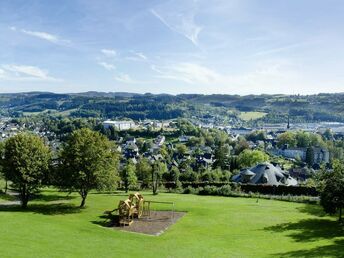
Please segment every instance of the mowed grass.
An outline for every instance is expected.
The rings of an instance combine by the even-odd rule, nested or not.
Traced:
[[[343,230],[335,219],[322,214],[320,207],[296,203],[259,199],[219,197],[161,193],[155,197],[149,193],[144,193],[145,200],[173,201],[177,211],[187,211],[187,214],[160,236],[151,236],[120,231],[102,226],[104,219],[100,217],[105,210],[110,210],[116,207],[119,200],[126,198],[127,194],[123,193],[109,194],[90,194],[87,200],[87,207],[80,210],[77,206],[81,200],[76,194],[66,197],[66,193],[60,193],[53,190],[45,190],[37,200],[29,203],[29,210],[24,212],[17,208],[0,206],[0,257],[7,257],[342,257],[344,249],[344,239]],[[163,206],[154,208],[168,208]]]
[[[255,120],[263,117],[266,115],[267,115],[267,113],[261,112],[242,112],[239,114],[239,118],[245,121]]]

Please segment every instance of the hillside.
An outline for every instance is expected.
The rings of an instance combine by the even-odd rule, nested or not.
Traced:
[[[58,94],[46,92],[30,92],[27,93],[0,94],[0,111],[2,115],[20,116],[36,114],[42,112],[60,115],[68,115],[82,117],[121,118],[144,119],[171,119],[179,117],[195,117],[199,119],[214,119],[220,122],[225,122],[242,119],[244,111],[244,117],[251,119],[246,112],[257,112],[264,113],[264,116],[251,116],[258,121],[276,123],[286,121],[289,113],[292,122],[310,122],[327,121],[344,122],[344,94],[323,94],[303,96],[299,95],[249,95],[245,96],[233,95],[211,95],[189,94],[172,95],[164,94],[155,95],[150,93],[142,94],[119,92],[91,92],[68,94]]]

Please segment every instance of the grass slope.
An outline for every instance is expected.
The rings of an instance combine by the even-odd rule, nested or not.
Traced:
[[[263,117],[267,115],[267,113],[261,112],[242,112],[239,114],[239,118],[245,121],[255,120]]]
[[[126,194],[121,193],[113,194],[90,194],[87,203],[87,208],[80,210],[76,207],[80,200],[76,194],[66,198],[64,193],[58,193],[52,190],[46,190],[38,200],[29,203],[29,210],[24,212],[17,208],[9,208],[0,205],[0,248],[2,257],[307,257],[340,257],[344,250],[344,236],[343,231],[333,217],[321,216],[320,207],[302,204],[277,201],[252,199],[172,194],[161,193],[157,196],[153,196],[148,193],[144,195],[147,200],[175,201],[177,210],[189,212],[179,222],[171,227],[162,235],[158,237],[119,231],[102,227],[103,219],[99,217],[106,210],[112,209],[117,206],[118,200],[126,198]]]

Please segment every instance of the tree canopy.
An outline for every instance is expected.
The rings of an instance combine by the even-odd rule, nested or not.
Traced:
[[[339,212],[339,220],[342,221],[342,211],[344,207],[344,164],[338,161],[335,161],[333,167],[333,171],[323,171],[323,181],[320,188],[320,203],[323,207],[325,212],[332,214]]]
[[[261,151],[257,150],[251,150],[247,149],[245,150],[239,154],[238,159],[238,161],[241,167],[249,167],[258,163],[267,161],[269,159],[268,155]]]
[[[64,146],[60,156],[60,168],[59,172],[60,178],[60,185],[62,188],[66,188],[72,191],[76,191],[82,196],[81,208],[85,205],[86,198],[90,190],[94,189],[101,190],[114,188],[119,179],[118,174],[118,156],[115,150],[115,146],[104,136],[89,129],[81,129],[73,132]]]
[[[4,148],[3,165],[3,170],[6,180],[10,180],[13,184],[19,190],[21,203],[22,208],[26,208],[31,194],[38,190],[49,172],[51,157],[51,152],[48,146],[46,146],[41,138],[32,134],[23,133],[12,137],[6,140]]]

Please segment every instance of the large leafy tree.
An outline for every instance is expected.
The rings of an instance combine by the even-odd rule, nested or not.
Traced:
[[[66,188],[72,191],[77,191],[80,195],[82,199],[80,207],[84,207],[87,196],[90,190],[94,189],[101,190],[114,188],[119,179],[118,174],[118,155],[113,144],[103,135],[89,129],[80,129],[73,132],[64,146],[60,156],[59,184],[62,188]]]
[[[51,152],[48,146],[46,146],[41,138],[32,134],[23,133],[12,137],[5,141],[4,152],[2,166],[3,164],[3,170],[6,180],[10,180],[13,184],[19,190],[21,203],[22,208],[26,208],[31,194],[37,190],[41,185],[46,176],[49,171],[51,156]]]
[[[287,144],[289,148],[290,147],[296,147],[297,143],[296,137],[294,133],[289,131],[288,131],[281,134],[277,137],[277,143],[278,147],[282,147]]]
[[[148,187],[150,182],[152,171],[152,167],[148,159],[143,157],[143,158],[140,159],[136,166],[136,173],[138,178],[142,183],[141,187],[143,188]]]
[[[339,162],[340,161],[335,161],[333,165],[333,171],[329,172],[323,172],[322,182],[320,188],[320,203],[323,207],[325,212],[332,214],[339,213],[339,221],[343,220],[342,219],[342,214],[344,206],[344,164]]]
[[[154,162],[152,172],[152,188],[154,196],[156,193],[157,195],[158,189],[158,187],[162,178],[162,175],[167,172],[167,168],[166,164],[158,160]]]
[[[124,183],[125,190],[127,193],[130,188],[135,188],[137,185],[137,177],[135,172],[136,170],[136,168],[132,160],[128,160],[121,172],[121,178]]]

